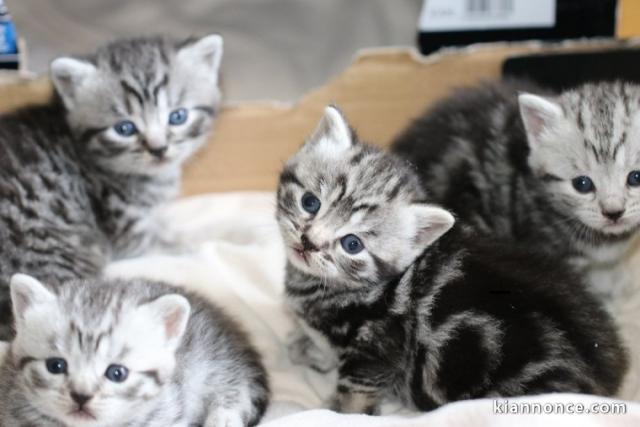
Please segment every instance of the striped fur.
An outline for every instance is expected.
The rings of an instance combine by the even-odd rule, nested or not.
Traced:
[[[18,274],[11,284],[17,323],[17,335],[10,347],[6,363],[0,370],[0,419],[3,427],[38,426],[65,427],[88,426],[173,426],[236,427],[256,424],[265,410],[269,395],[266,373],[257,353],[250,345],[244,332],[218,308],[205,302],[199,296],[159,283],[140,280],[128,281],[71,281],[55,287],[53,293],[34,279]],[[110,382],[104,374],[111,363],[128,367],[128,376],[123,383]],[[66,374],[51,374],[46,368],[46,358],[63,358],[68,366]],[[85,395],[90,399],[80,407],[71,397],[72,392]]]
[[[627,185],[628,174],[640,168],[640,88],[634,84],[610,83],[587,84],[557,95],[525,82],[507,81],[461,90],[427,111],[396,139],[393,150],[416,165],[432,199],[454,211],[457,216],[480,232],[529,244],[566,259],[582,273],[588,274],[592,288],[608,299],[623,289],[627,283],[619,264],[640,224],[640,188]],[[589,176],[596,190],[581,194],[571,184],[577,176]],[[622,215],[616,221],[606,217],[608,211]]]
[[[92,56],[84,59],[60,58],[52,64],[52,77],[58,92],[47,105],[29,107],[0,117],[0,339],[10,336],[11,315],[7,280],[15,272],[26,272],[52,282],[97,275],[111,257],[120,258],[138,253],[156,242],[172,241],[162,224],[158,224],[154,212],[157,207],[177,194],[182,162],[204,142],[219,100],[217,77],[221,48],[220,36],[210,36],[177,45],[160,38],[123,40],[102,47]],[[133,121],[140,130],[136,136],[124,139],[116,135],[113,126],[124,119]],[[179,126],[168,126],[169,111],[180,106],[190,111],[186,123]],[[162,157],[150,153],[152,137],[154,146],[159,144],[168,146]]]
[[[301,335],[291,344],[291,359],[325,371],[337,362],[338,382],[332,405],[338,411],[376,413],[383,397],[392,396],[417,409],[428,410],[451,401],[488,396],[511,396],[549,392],[574,392],[610,395],[616,391],[626,368],[626,355],[610,317],[583,285],[558,262],[524,247],[494,242],[453,224],[453,218],[443,210],[425,203],[425,194],[414,168],[398,157],[359,142],[342,117],[329,107],[317,131],[286,164],[279,183],[277,217],[288,255],[285,286],[287,301],[311,335]],[[346,233],[359,235],[366,249],[352,256],[338,242]],[[301,197],[310,191],[320,199],[321,207],[314,215],[306,212]],[[333,354],[312,347],[316,334],[329,344]]]

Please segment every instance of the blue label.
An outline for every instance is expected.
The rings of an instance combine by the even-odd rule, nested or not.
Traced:
[[[17,52],[16,34],[15,29],[13,22],[9,21],[0,22],[0,54],[16,54]]]

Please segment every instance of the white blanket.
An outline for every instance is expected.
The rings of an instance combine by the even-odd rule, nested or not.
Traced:
[[[427,414],[411,414],[392,403],[384,404],[383,416],[343,415],[322,409],[335,384],[335,375],[320,375],[312,370],[290,364],[285,347],[286,336],[294,329],[294,322],[284,307],[282,299],[285,258],[274,217],[275,198],[272,193],[231,193],[196,197],[179,201],[168,208],[164,214],[192,248],[188,253],[176,255],[149,255],[112,264],[107,271],[110,276],[130,277],[141,276],[163,280],[195,290],[223,307],[244,325],[261,353],[270,374],[273,400],[263,424],[270,427],[329,426],[333,427],[386,426],[536,426],[640,426],[640,404],[625,401],[625,415],[613,415],[505,414],[504,400],[486,399],[454,403]],[[617,410],[607,405],[617,402],[594,396],[555,394],[531,398],[511,399],[510,403],[538,403],[529,411],[548,412],[553,404],[557,413],[561,405],[565,412],[575,411],[575,405],[581,403],[591,410]],[[624,398],[640,401],[636,386],[640,371],[635,371],[629,376],[633,379]],[[629,310],[632,320],[638,317],[635,310]]]

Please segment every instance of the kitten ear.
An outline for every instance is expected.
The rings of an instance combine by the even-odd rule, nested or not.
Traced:
[[[407,208],[407,214],[414,219],[415,234],[414,239],[419,248],[423,249],[429,246],[443,235],[452,227],[455,222],[453,215],[447,210],[434,206],[423,204],[413,204]]]
[[[169,294],[158,298],[151,302],[144,305],[153,318],[155,324],[161,325],[164,329],[166,340],[172,346],[177,347],[185,331],[191,312],[191,306],[186,298],[177,294]]]
[[[554,127],[558,121],[564,117],[563,109],[558,104],[547,98],[527,93],[523,93],[518,96],[520,109],[520,113],[527,133],[530,146],[539,144],[540,136],[546,131]]]
[[[14,317],[17,321],[23,320],[25,312],[31,307],[35,305],[49,302],[55,300],[55,295],[50,291],[39,281],[34,277],[24,274],[14,274],[10,280],[10,285],[12,306]]]
[[[353,136],[348,123],[343,115],[337,107],[332,105],[325,108],[323,116],[316,128],[307,141],[307,144],[329,154],[339,154],[353,146]]]
[[[83,60],[67,57],[56,58],[51,64],[50,69],[50,75],[53,83],[58,93],[61,97],[68,108],[73,106],[77,93],[78,88],[89,78],[95,75],[97,71],[96,67],[92,64]]]
[[[213,34],[204,37],[194,42],[187,44],[178,50],[177,59],[187,66],[192,67],[202,64],[210,68],[211,75],[218,75],[223,53],[223,37],[217,34]]]

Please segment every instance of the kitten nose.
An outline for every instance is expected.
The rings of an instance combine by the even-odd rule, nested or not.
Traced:
[[[149,148],[148,150],[150,154],[157,158],[161,159],[166,153],[169,147],[165,146],[161,146],[163,147],[153,148]]]
[[[604,211],[603,209],[602,213],[605,217],[613,221],[620,219],[623,215],[625,211],[623,208],[622,210]]]
[[[303,246],[303,250],[308,251],[315,251],[318,249],[308,238],[304,233],[301,237],[301,242]]]
[[[92,396],[77,393],[72,391],[70,395],[74,402],[76,402],[81,409],[89,400],[91,400]]]

